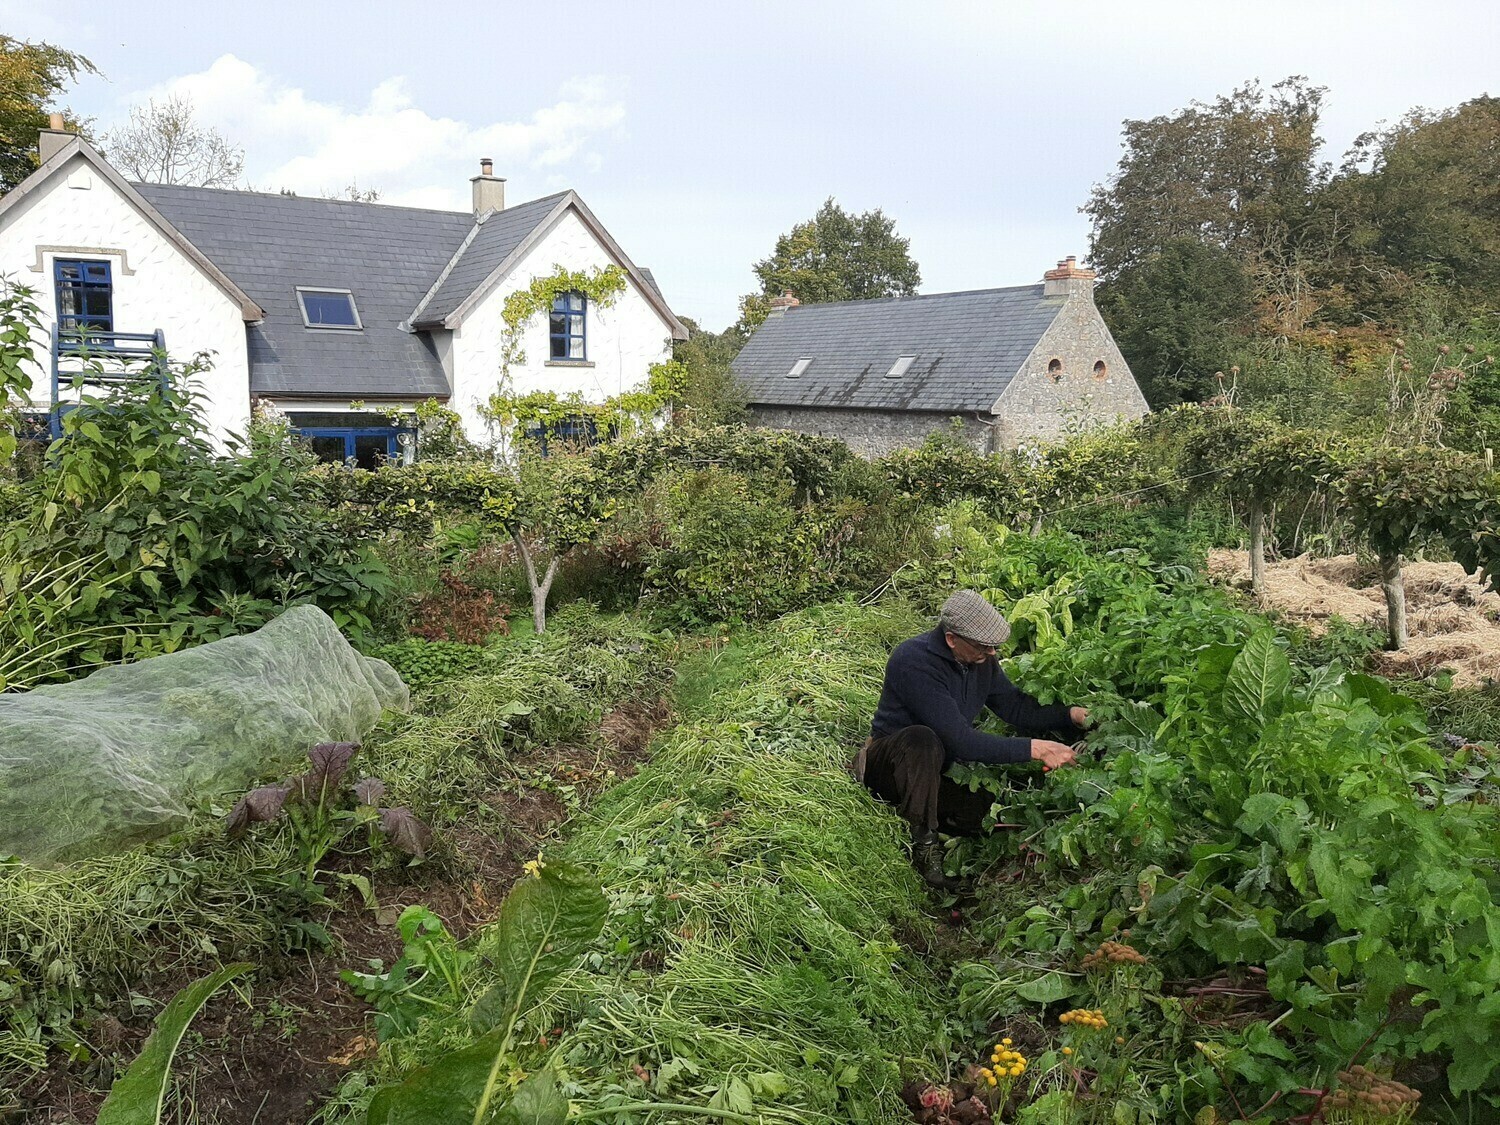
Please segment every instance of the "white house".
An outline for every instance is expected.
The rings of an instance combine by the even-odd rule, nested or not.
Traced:
[[[213,435],[245,431],[253,396],[273,401],[329,458],[355,457],[362,465],[399,453],[401,434],[388,415],[427,399],[442,400],[459,413],[471,437],[487,436],[479,406],[498,388],[505,333],[502,311],[507,296],[556,271],[588,272],[613,264],[626,272],[627,288],[606,308],[577,293],[559,297],[551,314],[531,318],[520,341],[524,362],[512,362],[509,374],[513,391],[551,390],[597,402],[644,382],[651,364],[670,358],[672,340],[687,338],[648,271],[635,266],[577,194],[569,190],[507,208],[502,180],[485,160],[472,183],[473,210],[459,213],[267,193],[126,182],[92,146],[54,121],[41,137],[41,167],[0,201],[0,273],[36,291],[47,330],[35,347],[43,377],[32,398],[37,413],[53,411],[52,371],[68,369],[69,333],[83,328],[104,349],[148,348],[157,331],[174,360],[212,352],[213,367],[200,381]]]

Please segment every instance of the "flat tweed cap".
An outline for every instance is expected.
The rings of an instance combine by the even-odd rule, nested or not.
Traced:
[[[984,646],[998,646],[1006,641],[1010,634],[1010,627],[1004,617],[979,593],[969,590],[960,590],[951,595],[943,605],[939,618],[942,629]]]

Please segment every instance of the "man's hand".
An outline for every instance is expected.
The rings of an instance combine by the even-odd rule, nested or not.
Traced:
[[[1070,707],[1069,712],[1070,719],[1073,725],[1080,729],[1087,729],[1090,723],[1090,715],[1088,710],[1084,707],[1075,705]]]
[[[1033,739],[1031,743],[1031,759],[1042,763],[1045,772],[1073,763],[1075,759],[1074,749],[1065,744],[1049,740]]]

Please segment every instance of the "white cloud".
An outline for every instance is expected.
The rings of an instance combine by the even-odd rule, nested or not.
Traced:
[[[225,53],[204,71],[178,77],[131,97],[132,104],[171,93],[190,96],[199,119],[245,149],[247,180],[264,191],[285,187],[304,195],[338,190],[351,183],[380,190],[382,202],[459,209],[468,206],[468,178],[477,173],[479,157],[491,157],[500,176],[535,169],[538,178],[551,179],[572,164],[595,168],[601,156],[591,147],[624,121],[625,106],[603,78],[573,79],[563,84],[552,103],[533,110],[526,119],[477,123],[433,115],[414,104],[403,77],[391,77],[376,85],[360,109],[318,100],[233,55]]]

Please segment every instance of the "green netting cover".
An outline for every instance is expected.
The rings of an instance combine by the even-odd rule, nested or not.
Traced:
[[[376,724],[384,708],[405,709],[409,691],[389,664],[358,654],[322,610],[304,605],[290,609],[258,631],[128,665],[106,667],[79,681],[0,697],[0,851],[35,863],[103,853],[166,832],[204,798],[234,793],[259,776],[298,765],[314,742],[359,740]]]

